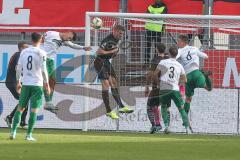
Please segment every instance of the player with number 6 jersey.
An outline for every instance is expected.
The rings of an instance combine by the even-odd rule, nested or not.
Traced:
[[[207,54],[201,52],[198,48],[191,46],[188,45],[188,37],[185,35],[180,35],[178,38],[178,46],[179,48],[177,57],[183,66],[187,75],[187,81],[188,81],[185,86],[186,92],[185,91],[186,98],[184,106],[186,113],[188,114],[190,109],[190,105],[194,91],[195,88],[204,88],[209,91],[213,90],[212,89],[212,85],[211,80],[209,77],[209,75],[213,74],[209,71],[200,71],[199,68],[199,57],[206,59],[208,58]]]

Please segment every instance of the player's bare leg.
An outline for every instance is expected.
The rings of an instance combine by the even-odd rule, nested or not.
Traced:
[[[160,113],[159,106],[154,106],[153,109],[154,116],[155,120],[155,124],[157,128],[157,132],[161,130],[162,128],[160,120]]]
[[[169,128],[170,122],[170,114],[168,113],[170,113],[168,109],[170,108],[166,105],[162,105],[161,108],[161,113],[162,117],[165,127],[164,132],[165,134],[169,134],[170,132]]]
[[[204,75],[206,84],[204,88],[208,91],[211,91],[212,89],[212,81],[210,77],[208,76],[211,76],[213,74],[212,71],[208,71],[200,70],[203,74]]]
[[[49,84],[51,91],[50,95],[49,96],[44,88],[44,90],[45,104],[44,109],[49,111],[55,114],[57,113],[58,109],[56,106],[54,106],[52,101],[53,97],[54,90],[56,83],[56,78],[55,67],[54,60],[50,58],[47,58],[47,62],[46,60],[47,65],[47,69],[49,77]]]
[[[112,111],[109,103],[109,93],[108,93],[110,86],[109,80],[102,80],[102,95],[103,101],[105,105],[106,111],[106,115],[111,118],[113,119],[117,119],[119,118],[117,114],[115,113],[117,112]]]
[[[186,97],[184,107],[184,109],[188,116],[190,109],[190,104],[192,100],[192,97]],[[189,128],[192,133],[193,133],[193,131],[190,121],[189,122]]]
[[[21,116],[23,112],[25,109],[26,108],[18,106],[17,110],[14,115],[13,120],[13,122],[11,130],[10,137],[8,137],[12,140],[16,138],[17,130],[19,124],[21,119]]]
[[[120,97],[119,91],[118,91],[116,78],[112,76],[109,76],[109,83],[111,87],[111,89],[112,95],[119,107],[120,107],[119,112],[122,113],[132,113],[133,111],[133,110],[126,106],[124,106]]]
[[[28,127],[27,132],[25,139],[25,140],[30,141],[36,141],[36,139],[32,137],[32,135],[33,129],[37,119],[37,115],[39,108],[38,110],[35,106],[35,108],[32,108],[31,111],[28,123]]]
[[[184,107],[185,112],[188,114],[190,109],[190,104],[192,100],[192,97],[186,97]]]
[[[188,116],[185,111],[184,106],[182,106],[178,108],[180,114],[182,118],[183,124],[186,130],[186,134],[191,134],[192,132],[190,128],[190,125]]]
[[[44,109],[49,111],[55,114],[57,113],[58,109],[58,107],[54,106],[52,100],[55,87],[56,83],[56,79],[54,77],[50,77],[49,80],[49,84],[51,91],[50,95],[47,95],[45,90],[44,89],[44,94],[46,103],[45,104]]]

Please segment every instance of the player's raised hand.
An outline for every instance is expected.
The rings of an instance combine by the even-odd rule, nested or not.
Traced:
[[[93,49],[89,46],[90,47],[84,47],[83,50],[88,51],[89,51]]]

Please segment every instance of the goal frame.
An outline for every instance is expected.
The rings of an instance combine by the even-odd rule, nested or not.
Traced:
[[[199,20],[204,20],[209,21],[208,25],[210,25],[206,28],[211,28],[211,25],[210,20],[228,20],[239,21],[239,25],[240,23],[240,16],[236,16],[218,15],[196,15],[176,14],[157,14],[137,13],[128,13],[110,12],[86,12],[85,19],[85,46],[90,46],[91,42],[91,17],[107,17],[126,18],[149,18],[147,19],[155,18],[162,19],[160,18],[167,19],[180,19]],[[84,112],[87,112],[89,108],[89,98],[86,98],[86,101],[84,107]],[[87,131],[88,129],[88,123],[89,122],[85,121],[83,123],[83,131]],[[90,84],[91,83],[85,82],[86,87],[88,87]],[[87,55],[90,55],[90,52],[86,52]],[[238,121],[238,125],[239,127],[239,123]]]

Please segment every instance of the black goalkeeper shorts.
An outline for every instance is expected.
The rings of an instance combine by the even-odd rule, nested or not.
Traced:
[[[18,99],[19,101],[19,97],[21,95],[17,92],[16,88],[16,84],[12,84],[10,85],[6,85],[8,89],[17,101]]]
[[[159,93],[160,95],[160,89],[158,88],[154,88],[150,91],[147,102],[147,106],[151,108],[157,106],[161,105],[160,104],[160,98]],[[167,103],[167,107],[171,107],[171,101],[168,105]]]
[[[105,80],[109,79],[109,76],[111,76],[115,78],[116,78],[116,75],[112,65],[108,59],[104,59],[97,57],[94,61],[94,66],[96,71],[98,75],[98,78],[101,80]]]
[[[147,106],[151,108],[151,107],[158,106],[160,105],[159,94],[160,90],[158,88],[154,88],[154,89],[150,91],[147,102]]]

